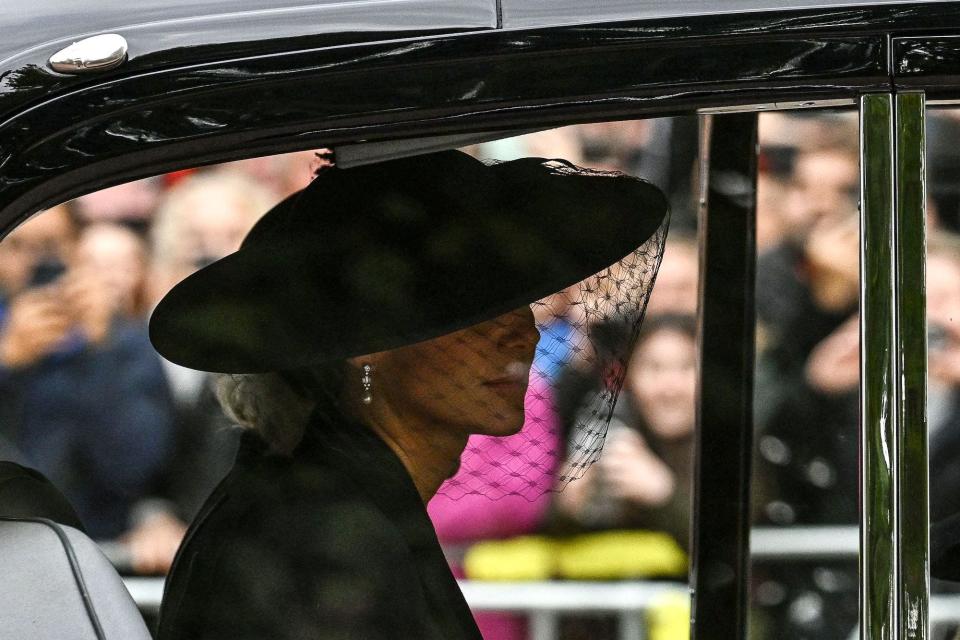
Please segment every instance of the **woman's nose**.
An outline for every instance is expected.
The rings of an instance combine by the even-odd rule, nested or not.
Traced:
[[[523,307],[496,319],[497,331],[497,345],[502,348],[516,350],[522,353],[533,350],[539,340],[539,335],[532,310],[528,307]]]

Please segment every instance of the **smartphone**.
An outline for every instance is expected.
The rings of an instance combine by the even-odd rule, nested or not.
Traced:
[[[66,271],[66,266],[60,259],[53,257],[47,257],[35,263],[28,284],[28,288],[36,288],[46,286],[58,280]]]
[[[928,327],[928,352],[938,352],[943,351],[949,346],[950,340],[950,336],[946,328],[936,324],[930,324]]]

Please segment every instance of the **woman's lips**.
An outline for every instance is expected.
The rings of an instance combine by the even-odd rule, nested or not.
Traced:
[[[483,386],[500,391],[510,393],[521,392],[525,392],[528,385],[529,375],[529,367],[519,362],[512,362],[502,371],[504,375],[482,382]]]
[[[482,385],[499,393],[512,396],[525,394],[528,384],[527,377],[520,378],[512,376],[510,377],[504,377],[491,380],[484,382]]]
[[[504,381],[489,381],[483,385],[494,397],[498,398],[500,402],[513,409],[520,410],[523,408],[527,391],[527,385],[526,381],[521,382],[516,380],[508,380]]]

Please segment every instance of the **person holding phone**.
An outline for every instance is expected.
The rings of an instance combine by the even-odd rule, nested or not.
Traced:
[[[143,333],[117,321],[116,306],[102,274],[76,260],[77,226],[68,208],[59,205],[28,220],[0,242],[0,457],[36,469],[45,475],[68,497],[93,538],[113,538],[126,531],[129,507],[142,492],[168,452],[172,421],[169,395],[159,362]]]

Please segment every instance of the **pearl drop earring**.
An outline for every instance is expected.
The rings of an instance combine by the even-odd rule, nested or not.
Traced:
[[[363,388],[364,394],[362,397],[362,402],[367,405],[371,404],[373,399],[372,390],[372,365],[367,364],[362,365],[363,375],[361,379],[361,383]]]

